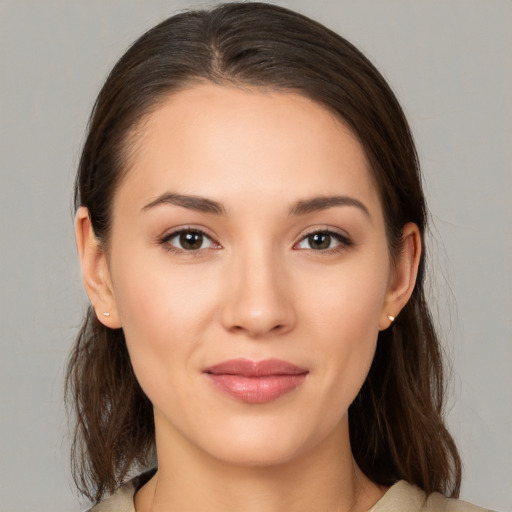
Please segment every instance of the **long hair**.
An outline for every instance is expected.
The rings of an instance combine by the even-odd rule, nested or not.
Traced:
[[[75,184],[75,207],[87,206],[96,237],[108,247],[113,199],[118,184],[129,167],[131,141],[142,121],[170,95],[198,82],[243,85],[298,93],[327,107],[348,125],[359,140],[367,156],[383,208],[390,256],[395,257],[401,249],[401,230],[407,222],[416,222],[423,240],[428,218],[416,151],[407,121],[393,92],[378,71],[352,44],[322,25],[288,9],[262,3],[228,3],[209,10],[189,11],[170,17],[140,37],[116,64],[98,95],[90,120]],[[429,492],[437,491],[458,497],[462,465],[454,442],[446,428],[443,417],[444,380],[441,349],[424,295],[425,257],[423,253],[413,295],[391,328],[380,333],[374,360],[365,383],[349,409],[351,447],[357,464],[372,481],[387,486],[402,478]],[[153,460],[154,430],[152,407],[139,385],[132,370],[122,330],[111,330],[99,322],[89,307],[70,358],[66,382],[66,394],[76,416],[72,457],[75,480],[80,491],[94,501],[115,489],[131,471],[145,467]]]

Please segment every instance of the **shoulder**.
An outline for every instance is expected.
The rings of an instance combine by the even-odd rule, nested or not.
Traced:
[[[109,497],[97,504],[86,512],[135,512],[134,501],[134,496],[137,490],[141,487],[152,477],[156,470],[151,470],[135,477],[122,485]]]
[[[461,500],[447,498],[441,494],[437,493],[433,493],[426,497],[426,495],[421,489],[402,480],[393,485],[379,501],[369,512],[492,512],[486,509],[476,506]]]
[[[425,512],[443,511],[450,512],[493,512],[488,509],[483,508],[472,504],[462,500],[452,499],[446,497],[438,493],[432,493],[429,497],[425,504]]]
[[[135,487],[129,483],[128,483],[123,485],[112,495],[103,501],[91,508],[88,512],[135,512],[133,497],[134,499]]]

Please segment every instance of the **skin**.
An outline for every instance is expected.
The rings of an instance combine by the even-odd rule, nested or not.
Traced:
[[[365,380],[375,351],[378,332],[391,326],[387,314],[397,316],[413,291],[421,248],[416,225],[404,225],[404,248],[392,267],[379,197],[362,147],[348,128],[325,108],[297,94],[201,84],[171,96],[149,117],[137,134],[133,161],[114,198],[112,234],[106,251],[94,237],[85,207],[77,212],[76,235],[86,289],[101,322],[112,328],[123,327],[135,374],[154,407],[159,472],[136,496],[137,512],[170,510],[193,511],[329,511],[368,510],[385,492],[361,473],[350,452],[347,410]],[[255,361],[277,357],[309,370],[308,376],[296,390],[265,404],[246,404],[217,391],[203,372],[204,368],[238,356]],[[188,203],[175,204],[177,195],[206,198],[217,203],[221,212],[197,211]],[[343,203],[297,212],[300,202],[334,196],[350,198]],[[196,229],[205,233],[198,249],[183,246],[174,231]],[[327,246],[317,247],[308,236],[320,231]]]

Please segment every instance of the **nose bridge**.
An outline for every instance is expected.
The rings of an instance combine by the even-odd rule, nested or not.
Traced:
[[[252,336],[260,336],[270,332],[286,331],[294,324],[295,317],[284,267],[279,252],[271,246],[253,243],[244,248],[237,248],[234,252],[229,267],[229,287],[228,298],[224,306],[223,319],[225,327],[232,331],[243,331]]]

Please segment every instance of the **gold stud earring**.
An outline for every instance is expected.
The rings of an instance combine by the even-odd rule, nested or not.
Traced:
[[[387,315],[387,319],[388,318],[390,322],[394,322],[395,318],[395,317],[391,315]]]

